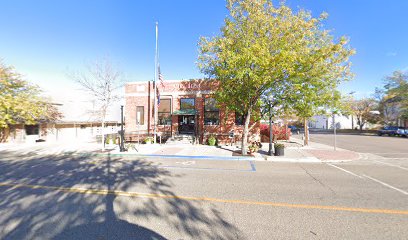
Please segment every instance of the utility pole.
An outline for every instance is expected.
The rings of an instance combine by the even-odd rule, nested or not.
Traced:
[[[334,151],[336,151],[336,145],[337,141],[336,136],[336,125],[335,116],[335,112],[333,112],[333,122],[334,136]]]
[[[156,131],[157,125],[156,119],[157,113],[157,83],[158,67],[158,22],[156,22],[156,39],[155,58],[155,68],[154,84],[154,105],[153,103],[154,109],[153,107],[154,113],[154,137],[153,142],[156,143],[156,141],[157,129]]]
[[[123,105],[121,105],[121,126],[120,137],[121,135],[120,144],[120,152],[124,152],[125,151],[124,144],[124,131],[123,127],[124,123],[123,110]]]

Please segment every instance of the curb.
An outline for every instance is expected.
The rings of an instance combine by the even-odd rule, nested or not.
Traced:
[[[321,160],[315,157],[296,158],[287,158],[271,157],[267,157],[264,159],[268,162],[279,162],[298,163],[337,163],[350,162],[355,160],[344,159],[346,160]]]
[[[326,161],[322,161],[322,163],[341,163],[354,161],[356,160],[324,160]]]
[[[311,157],[297,158],[289,158],[281,157],[283,158],[277,157],[273,157],[267,156],[265,159],[266,161],[271,162],[292,162],[315,163],[321,163],[322,161],[315,157]]]

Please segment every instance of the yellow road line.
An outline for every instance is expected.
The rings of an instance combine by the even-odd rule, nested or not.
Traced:
[[[294,208],[305,209],[316,209],[351,212],[372,213],[390,214],[399,215],[408,215],[408,210],[382,209],[358,208],[336,206],[314,205],[300,204],[296,204],[273,202],[265,202],[242,200],[219,199],[215,198],[182,196],[159,194],[142,193],[134,192],[129,192],[113,190],[96,189],[74,188],[67,187],[47,186],[41,185],[19,184],[14,183],[0,182],[0,186],[5,186],[15,188],[20,188],[41,189],[59,191],[63,192],[87,194],[108,195],[112,195],[134,197],[152,198],[171,199],[175,199],[195,201],[217,202],[224,203],[242,204],[251,205],[260,205],[278,207]]]

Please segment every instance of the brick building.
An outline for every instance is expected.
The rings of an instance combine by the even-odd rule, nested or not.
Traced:
[[[200,143],[205,143],[210,135],[215,135],[220,144],[226,143],[232,141],[236,142],[241,140],[241,134],[243,130],[243,117],[238,115],[233,112],[226,113],[223,109],[219,109],[212,94],[217,85],[217,81],[207,80],[175,80],[171,81],[164,81],[163,85],[158,84],[160,103],[158,108],[157,121],[157,133],[165,138],[181,134],[195,135]],[[152,81],[126,83],[125,94],[126,99],[125,108],[125,113],[126,139],[133,141],[139,134],[143,137],[153,135],[154,127],[154,89]],[[249,140],[259,140],[259,122],[258,125],[252,129]],[[233,132],[234,137],[231,136]]]

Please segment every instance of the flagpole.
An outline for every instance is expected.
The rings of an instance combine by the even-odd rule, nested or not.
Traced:
[[[158,22],[156,22],[156,37],[155,56],[155,68],[154,85],[154,123],[154,143],[156,143],[156,136],[157,134],[156,129],[157,121],[156,123],[157,109],[157,86],[156,82],[157,78],[157,70],[158,52]]]

